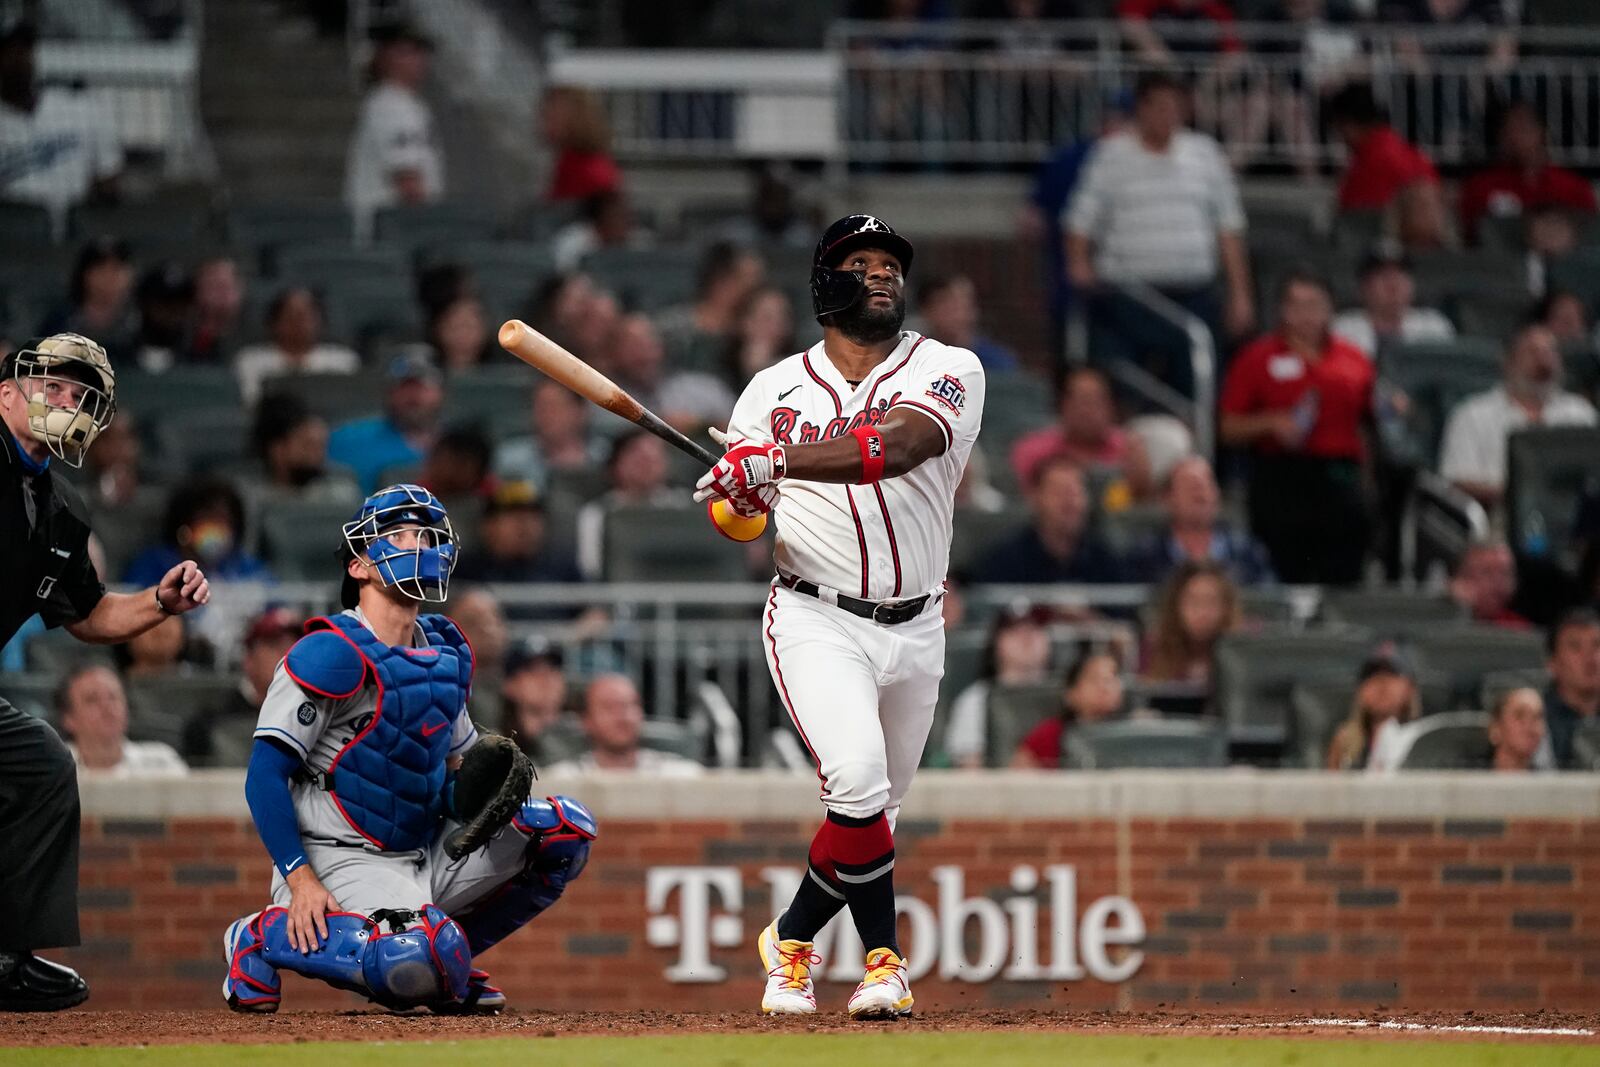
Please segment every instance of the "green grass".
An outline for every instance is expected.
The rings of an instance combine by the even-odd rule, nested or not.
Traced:
[[[120,1048],[8,1049],[1,1058],[8,1067],[202,1067],[440,1067],[635,1067],[735,1067],[739,1065],[828,1064],[845,1062],[911,1064],[921,1067],[1337,1067],[1575,1067],[1600,1063],[1600,1046],[1504,1044],[1408,1040],[1160,1037],[964,1032],[942,1033],[691,1035],[680,1037],[580,1037],[473,1040],[454,1042],[392,1042]]]

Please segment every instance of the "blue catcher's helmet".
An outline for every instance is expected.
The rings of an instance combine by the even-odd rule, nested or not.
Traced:
[[[343,525],[345,559],[356,558],[371,565],[370,572],[377,582],[417,601],[438,603],[446,600],[449,578],[458,559],[458,547],[450,520],[441,502],[428,490],[415,484],[398,484],[379,490],[365,500],[353,520]],[[344,607],[355,607],[359,587],[346,570],[341,597]],[[410,542],[403,547],[399,540]]]

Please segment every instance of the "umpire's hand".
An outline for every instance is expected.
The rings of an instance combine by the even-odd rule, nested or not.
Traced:
[[[186,560],[166,572],[156,588],[156,598],[167,613],[176,615],[183,614],[208,602],[210,595],[209,583],[196,561]]]

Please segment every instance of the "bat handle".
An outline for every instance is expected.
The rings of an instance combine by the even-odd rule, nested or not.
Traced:
[[[637,422],[643,428],[673,445],[682,451],[705,464],[708,468],[715,465],[720,458],[669,425],[649,410],[641,408]]]

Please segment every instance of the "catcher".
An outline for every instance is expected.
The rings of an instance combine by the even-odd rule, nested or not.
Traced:
[[[443,615],[419,615],[420,603],[444,601],[458,548],[446,511],[432,494],[416,485],[394,485],[372,495],[343,530],[343,614],[313,619],[278,668],[261,708],[245,789],[250,810],[275,868],[271,907],[233,922],[226,932],[224,998],[236,1011],[273,1012],[280,1002],[280,969],[314,977],[397,1010],[421,1005],[443,1012],[498,1012],[506,998],[472,960],[552,905],[585,865],[597,825],[585,806],[568,797],[531,798],[532,766],[507,738],[479,734],[465,710],[474,666],[471,646],[456,625]]]

